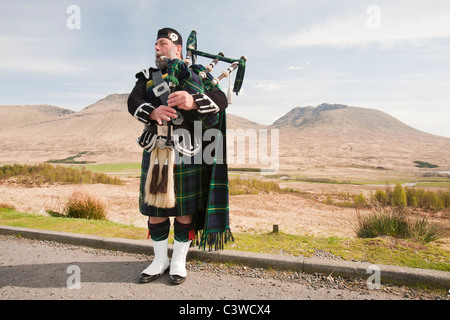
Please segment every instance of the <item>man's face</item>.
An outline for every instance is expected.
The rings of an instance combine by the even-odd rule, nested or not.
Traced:
[[[177,45],[176,45],[170,40],[165,38],[161,38],[156,41],[155,46],[155,51],[156,63],[157,67],[161,68],[162,69],[166,67],[167,67],[167,62],[161,59],[162,55],[170,59],[180,58],[179,52],[177,51],[181,51],[181,46]]]

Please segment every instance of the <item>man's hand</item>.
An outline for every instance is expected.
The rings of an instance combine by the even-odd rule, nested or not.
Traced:
[[[188,110],[194,110],[198,109],[198,107],[193,98],[188,92],[184,91],[176,91],[169,95],[168,100],[168,107],[178,107],[179,109]]]
[[[166,106],[162,105],[154,109],[150,114],[149,118],[158,122],[159,125],[162,125],[162,121],[169,121],[172,119],[170,118],[175,118],[177,117],[176,110],[173,108]]]

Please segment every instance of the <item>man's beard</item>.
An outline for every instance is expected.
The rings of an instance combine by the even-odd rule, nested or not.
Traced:
[[[158,52],[155,55],[156,59],[155,62],[156,66],[160,69],[167,69],[168,65],[168,63],[166,59],[161,59],[159,58],[164,56],[162,53]],[[166,58],[171,59],[176,59],[176,52],[174,47],[170,49],[169,56],[166,56]]]

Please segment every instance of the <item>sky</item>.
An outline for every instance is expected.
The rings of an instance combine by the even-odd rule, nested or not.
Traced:
[[[166,27],[172,27],[181,32],[184,44],[191,30],[197,30],[198,50],[215,54],[222,51],[229,58],[239,58],[244,55],[248,58],[246,72],[242,90],[229,107],[227,112],[269,125],[295,107],[317,106],[322,103],[336,103],[380,110],[419,130],[450,138],[450,0],[398,0],[394,1],[374,0],[316,0],[280,1],[232,0],[214,2],[202,0],[192,1],[128,0],[91,1],[79,0],[63,1],[1,0],[0,8],[0,105],[48,104],[78,111],[113,93],[129,93],[134,86],[136,72],[154,65],[154,46],[157,30]],[[217,76],[229,65],[221,61],[212,73]],[[221,81],[221,87],[226,93],[229,81]],[[200,57],[197,62],[207,65],[210,61]]]

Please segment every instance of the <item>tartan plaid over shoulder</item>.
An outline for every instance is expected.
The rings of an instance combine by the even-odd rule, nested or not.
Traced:
[[[196,232],[196,242],[201,249],[207,248],[218,250],[223,249],[224,243],[234,240],[229,227],[229,194],[228,171],[226,157],[226,113],[224,109],[217,113],[209,114],[202,114],[194,110],[184,112],[185,120],[184,126],[193,127],[196,122],[202,126],[202,134],[209,129],[214,129],[214,137],[212,142],[202,141],[202,157],[206,150],[213,150],[209,155],[214,161],[197,163],[194,156],[190,158],[176,154],[177,159],[174,169],[174,179],[176,199],[176,207],[169,209],[165,209],[149,206],[144,201],[144,188],[150,161],[150,153],[143,151],[141,170],[141,179],[139,197],[139,207],[142,214],[149,216],[167,217],[194,214],[194,228]],[[197,72],[204,70],[198,65],[187,70],[182,65],[176,66],[181,68],[180,72],[189,72],[188,76],[178,83],[178,89],[183,89],[191,93],[195,92],[206,93],[221,89],[217,86],[211,85],[210,77],[202,81]],[[149,80],[147,84],[146,90],[150,95],[153,85]],[[171,79],[164,77],[166,81]]]
[[[204,183],[205,199],[206,204],[205,211],[203,216],[205,220],[199,222],[204,225],[200,238],[199,247],[204,249],[207,245],[211,251],[214,246],[214,250],[223,249],[223,244],[229,241],[234,241],[232,234],[229,227],[229,192],[228,171],[226,159],[226,116],[225,111],[219,112],[218,127],[220,132],[213,143],[215,143],[217,148],[223,149],[214,155],[214,163],[211,165],[204,165],[205,177]]]

